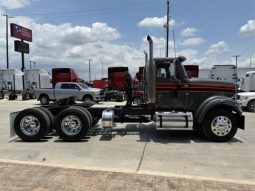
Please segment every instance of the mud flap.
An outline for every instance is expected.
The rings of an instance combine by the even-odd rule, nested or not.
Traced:
[[[10,113],[10,119],[9,117],[10,121],[10,138],[11,138],[15,136],[16,136],[16,134],[14,128],[14,121],[16,117],[19,112],[14,112]]]
[[[244,131],[245,127],[245,119],[244,115],[237,115],[237,120],[238,128],[243,129]]]

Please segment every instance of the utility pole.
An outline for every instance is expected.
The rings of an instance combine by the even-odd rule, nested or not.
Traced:
[[[30,65],[30,70],[32,68],[32,64],[34,64],[34,69],[35,67],[36,61],[29,61]]]
[[[9,68],[9,59],[8,44],[8,30],[9,20],[8,22],[9,18],[13,18],[7,14],[7,11],[4,15],[3,13],[2,16],[6,17],[6,65],[8,70]]]
[[[89,60],[89,82],[91,82],[91,71],[90,64],[93,59],[89,59],[88,62]]]
[[[170,0],[167,0],[167,16],[166,31],[166,57],[168,57],[168,48],[169,42],[168,44],[169,38],[169,24],[170,20],[169,13],[169,6]]]
[[[240,55],[235,55],[232,57],[235,57],[236,63],[236,70],[237,68],[237,63],[238,57],[242,56]]]
[[[252,57],[253,57],[255,53],[252,53],[250,57],[250,69],[251,67],[252,61]]]

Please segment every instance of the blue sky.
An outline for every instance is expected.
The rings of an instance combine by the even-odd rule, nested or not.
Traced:
[[[28,61],[33,60],[37,62],[37,66],[48,71],[53,67],[74,67],[83,79],[88,79],[88,59],[93,59],[92,78],[100,78],[107,73],[107,66],[128,66],[133,75],[144,62],[143,51],[149,49],[145,39],[146,34],[152,35],[155,43],[154,49],[156,56],[164,56],[165,48],[165,31],[162,26],[166,23],[166,0],[78,0],[74,1],[68,0],[0,0],[0,13],[8,12],[13,17],[10,21],[33,30],[33,41],[30,45],[31,53],[24,56],[29,67]],[[240,55],[238,66],[243,67],[250,67],[250,60],[255,68],[255,0],[170,0],[171,14],[169,48],[170,56],[174,55],[172,32],[174,30],[175,35],[177,55],[183,55],[187,57],[186,63],[199,64],[201,68],[210,68],[215,64],[234,64],[233,55]],[[5,57],[5,21],[3,16],[0,20],[0,68],[4,68],[6,64]],[[9,38],[10,60],[10,68],[20,68],[20,55],[13,51],[13,38]]]

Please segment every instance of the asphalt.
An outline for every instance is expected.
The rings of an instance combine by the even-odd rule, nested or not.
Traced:
[[[240,183],[233,183],[221,181],[205,180],[186,178],[164,176],[117,172],[104,171],[90,170],[76,169],[43,165],[39,164],[27,164],[13,161],[11,162],[0,162],[0,190],[9,191],[7,190],[16,191],[30,190],[41,191],[51,190],[53,191],[60,190],[103,191],[118,191],[122,190],[129,191],[185,191],[203,191],[207,190],[228,191],[251,191],[255,190],[255,185],[252,185]]]
[[[70,143],[63,142],[54,135],[50,135],[40,142],[30,143],[23,142],[17,137],[9,138],[9,113],[29,107],[39,106],[37,101],[14,101],[0,100],[0,190],[122,190],[218,190],[255,190],[255,142],[254,113],[244,113],[246,117],[246,127],[245,131],[239,130],[233,139],[225,143],[218,143],[210,142],[199,137],[190,131],[176,132],[157,131],[149,124],[142,125],[132,124],[118,124],[115,136],[110,139],[104,139],[99,131],[95,131],[80,142]],[[94,129],[100,128],[100,123]]]

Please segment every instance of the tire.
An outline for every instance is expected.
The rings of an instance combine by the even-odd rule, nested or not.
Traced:
[[[4,99],[4,93],[1,92],[0,95],[0,100],[3,99]]]
[[[65,141],[80,141],[87,133],[90,127],[90,122],[88,117],[86,113],[80,109],[74,107],[70,107],[63,110],[57,115],[56,120],[56,125],[55,125],[57,133],[62,140]]]
[[[215,109],[208,113],[204,120],[202,128],[204,134],[206,138],[212,141],[220,142],[224,142],[229,140],[234,137],[237,131],[237,123],[234,115],[231,111],[224,109]]]
[[[91,95],[86,95],[83,97],[83,101],[86,102],[93,101],[93,99]]]
[[[142,97],[138,96],[137,96],[133,98],[133,103],[137,105],[141,105],[142,103]]]
[[[42,106],[43,105],[48,105],[50,100],[49,101],[49,97],[46,95],[41,95],[39,99]]]
[[[15,100],[17,96],[16,95],[15,93],[10,93],[9,96],[9,100]]]
[[[29,96],[30,97],[28,92],[24,92],[23,94],[22,92],[22,100],[29,100]]]
[[[49,127],[50,127],[46,133],[45,135],[46,137],[49,133],[50,132],[55,128],[55,117],[54,116],[47,108],[43,107],[35,107],[38,109],[45,112],[48,116],[50,121],[50,123]]]
[[[38,141],[42,139],[45,135],[48,130],[49,132],[50,124],[50,120],[47,114],[43,111],[37,108],[29,108],[31,109],[26,109],[19,112],[14,121],[14,129],[17,135],[24,141],[30,142],[34,141]]]
[[[247,105],[247,111],[251,112],[255,112],[255,100],[250,101]]]
[[[124,101],[123,96],[123,94],[118,94],[116,98],[116,101],[119,102],[123,102]]]
[[[34,93],[30,93],[29,95],[29,99],[36,99],[36,95]]]
[[[87,116],[89,120],[89,127],[91,127],[93,123],[93,118],[91,114],[87,109],[80,106],[72,106],[69,108],[76,108],[86,113]]]

